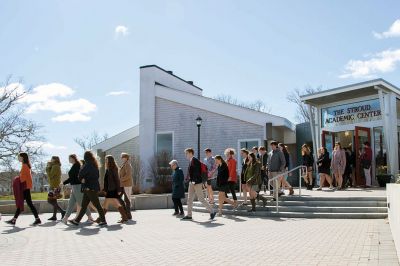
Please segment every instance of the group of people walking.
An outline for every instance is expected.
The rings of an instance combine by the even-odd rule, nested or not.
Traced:
[[[114,157],[107,154],[105,161],[105,166],[104,185],[102,190],[100,187],[100,182],[99,165],[94,155],[91,151],[84,152],[84,160],[80,161],[75,154],[69,155],[69,161],[72,165],[68,173],[68,178],[62,183],[65,185],[70,184],[72,187],[67,209],[62,209],[57,200],[61,198],[61,165],[59,157],[53,156],[47,164],[46,171],[49,184],[48,201],[53,207],[53,214],[48,220],[53,221],[57,221],[57,213],[60,213],[62,221],[66,224],[69,222],[74,225],[78,225],[85,214],[88,218],[87,222],[96,222],[100,226],[106,226],[107,224],[105,216],[110,204],[117,208],[121,215],[121,219],[117,223],[124,223],[132,219],[130,203],[132,188],[132,167],[129,161],[129,155],[125,153],[121,154],[122,165],[119,168]],[[16,196],[17,208],[14,217],[5,223],[15,225],[22,208],[24,199],[35,217],[34,225],[42,224],[37,211],[31,200],[32,179],[31,166],[27,153],[20,153],[18,158],[21,163],[21,168],[20,175],[15,179],[14,194],[21,196],[19,201]],[[99,217],[94,221],[90,210],[89,203],[97,210]],[[105,197],[103,207],[100,203],[99,196],[102,193]],[[77,207],[77,216],[72,219],[68,219],[73,212]],[[15,191],[19,187],[22,193]],[[17,204],[22,201],[22,205]]]

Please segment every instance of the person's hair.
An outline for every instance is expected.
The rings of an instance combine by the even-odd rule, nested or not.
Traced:
[[[287,149],[286,145],[282,144],[284,143],[279,143],[278,146],[281,147],[283,152],[285,153],[289,153]]]
[[[194,153],[194,149],[192,148],[186,148],[185,151],[185,153],[189,153],[193,155]]]
[[[327,148],[323,146],[324,147],[319,148],[322,149],[324,152],[324,154],[328,153]]]
[[[81,165],[83,166],[85,164],[85,160],[81,159],[83,160],[80,160]]]
[[[203,151],[207,152],[211,152],[213,151],[209,148],[207,148]]]
[[[259,147],[255,146],[251,149],[253,150],[257,150],[258,152],[258,148]]]
[[[95,157],[93,153],[90,151],[86,151],[84,154],[84,159],[85,163],[90,163],[94,164],[96,168],[99,168],[99,166],[98,162]]]
[[[22,163],[25,164],[31,169],[31,164],[27,153],[23,152],[19,153],[19,155],[22,159]]]
[[[58,164],[61,166],[61,164],[59,156],[53,156],[52,155],[51,160],[53,160]]]
[[[249,153],[249,151],[247,149],[243,148],[242,147],[241,151],[248,155]]]
[[[79,161],[76,154],[72,154],[68,156],[70,157],[68,158],[71,158],[74,162],[75,163],[79,163],[77,164],[82,165],[81,162],[82,161]]]
[[[309,155],[311,152],[310,148],[307,144],[303,144],[302,147],[301,152],[302,156],[307,155]]]
[[[226,165],[226,161],[224,160],[222,156],[218,155],[216,155],[215,158],[215,160],[220,160],[222,164],[222,165]]]
[[[252,152],[250,152],[249,155],[252,159],[252,162],[250,163],[255,164],[257,161],[256,155]]]
[[[370,144],[367,140],[366,142],[365,140],[364,145],[369,146],[370,146]]]
[[[260,146],[259,149],[259,151],[266,151],[266,148],[264,146]]]
[[[126,153],[121,153],[121,158],[126,158],[128,161],[130,159],[130,155]]]
[[[273,141],[269,144],[272,146],[273,144],[274,146],[278,146],[278,142],[277,141]]]
[[[104,158],[107,160],[107,164],[105,166],[106,169],[115,170],[113,169],[118,169],[118,167],[113,156],[112,155],[108,155]]]
[[[225,154],[234,155],[235,155],[235,150],[232,148],[227,148],[224,152]]]

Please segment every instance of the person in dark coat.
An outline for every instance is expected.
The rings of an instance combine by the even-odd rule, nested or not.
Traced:
[[[169,164],[172,170],[173,170],[172,177],[172,198],[174,205],[175,213],[174,211],[173,216],[184,216],[184,213],[182,203],[180,199],[185,198],[184,183],[184,176],[183,171],[178,165],[178,161],[176,160],[172,160]]]
[[[237,201],[234,201],[226,197],[226,193],[230,190],[228,181],[229,179],[229,169],[227,164],[223,158],[219,155],[218,155],[214,157],[218,166],[217,171],[218,171],[217,178],[217,184],[219,192],[218,194],[219,198],[219,202],[218,215],[221,216],[222,214],[222,209],[224,202],[228,202],[230,204],[235,208],[238,206]]]
[[[323,186],[326,179],[330,186],[331,187],[328,188],[333,189],[332,179],[330,175],[330,169],[331,161],[329,157],[329,153],[325,147],[321,147],[319,151],[319,155],[317,163],[319,175],[320,175],[320,185],[318,189],[316,190],[322,190],[322,186]]]

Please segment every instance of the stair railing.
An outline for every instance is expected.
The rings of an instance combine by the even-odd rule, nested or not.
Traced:
[[[297,171],[299,172],[299,196],[301,196],[301,182],[303,177],[307,175],[307,171],[308,171],[306,166],[300,165],[286,172],[281,173],[276,176],[272,178],[268,179],[268,189],[269,191],[270,183],[273,182],[274,182],[274,195],[276,203],[276,212],[279,213],[279,197],[278,184],[279,180],[277,180],[281,177],[284,177],[289,174],[294,172]]]

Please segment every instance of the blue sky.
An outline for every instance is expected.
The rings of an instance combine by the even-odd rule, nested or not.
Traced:
[[[263,100],[274,114],[282,115],[294,122],[295,107],[287,102],[286,95],[295,88],[303,88],[308,85],[329,88],[381,77],[400,87],[400,1],[394,1],[261,1],[27,1],[10,0],[0,2],[0,81],[12,74],[15,82],[22,76],[25,86],[36,88],[36,94],[26,101],[29,108],[27,116],[43,125],[44,134],[47,139],[46,152],[66,157],[71,152],[82,153],[72,139],[88,134],[94,130],[112,135],[137,124],[139,119],[139,65],[156,64],[187,80],[192,80],[204,90],[204,95],[212,97],[221,94],[228,94],[243,101]]]

